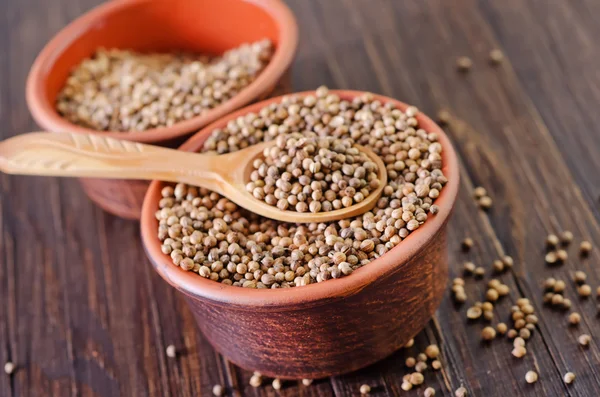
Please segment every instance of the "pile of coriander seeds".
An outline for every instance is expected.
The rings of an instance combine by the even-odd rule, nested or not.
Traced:
[[[253,164],[253,170],[246,188],[254,197],[282,210],[290,210],[298,212],[326,212],[348,207],[361,202],[374,190],[380,186],[376,164],[363,152],[352,146],[352,140],[327,137],[319,137],[315,134],[293,133],[289,135],[278,135],[275,146],[265,149],[264,156],[256,159]],[[301,107],[295,104],[296,111]]]
[[[234,48],[217,57],[191,54],[159,53],[138,53],[133,51],[114,49],[100,49],[90,58],[83,60],[72,72],[56,99],[56,110],[65,118],[74,124],[100,131],[140,131],[173,125],[177,122],[197,116],[228,100],[253,81],[269,62],[273,53],[273,46],[270,40],[263,40]]]
[[[248,212],[215,192],[182,184],[164,187],[156,216],[159,221],[158,234],[164,253],[171,256],[174,264],[186,270],[225,284],[250,288],[284,288],[307,285],[349,275],[355,270],[388,252],[439,210],[434,203],[447,181],[442,171],[442,147],[436,134],[420,129],[415,106],[402,111],[390,103],[382,103],[366,93],[349,101],[343,100],[321,86],[314,95],[285,97],[280,103],[272,103],[256,113],[249,113],[232,120],[223,129],[216,129],[204,144],[203,151],[221,154],[233,152],[258,143],[293,134],[300,134],[310,138],[330,137],[369,148],[381,158],[386,166],[388,181],[374,209],[360,216],[328,223],[295,224],[275,221]]]

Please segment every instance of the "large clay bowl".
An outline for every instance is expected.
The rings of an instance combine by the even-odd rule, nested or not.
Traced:
[[[366,366],[391,354],[422,330],[436,310],[443,296],[447,279],[447,222],[456,199],[459,183],[459,172],[456,154],[446,134],[430,119],[420,112],[417,117],[422,127],[428,131],[437,133],[443,148],[443,170],[449,181],[436,201],[441,210],[384,256],[357,270],[349,276],[303,287],[284,289],[247,289],[224,285],[204,278],[173,265],[169,256],[162,253],[157,235],[158,223],[154,216],[160,198],[161,182],[153,182],[146,195],[142,212],[141,227],[143,243],[152,264],[162,278],[183,293],[204,335],[221,354],[243,368],[282,378],[319,378],[349,372]],[[229,120],[249,112],[256,112],[264,106],[281,98],[273,98],[247,107],[217,121],[196,134],[182,146],[181,150],[198,151],[213,129],[224,127]],[[350,99],[363,93],[354,91],[332,91],[344,99]],[[392,102],[402,110],[407,104],[385,97],[375,95],[381,102]]]
[[[254,101],[268,97],[278,86],[285,91],[289,84],[288,70],[295,54],[298,37],[296,20],[290,10],[279,0],[114,0],[97,7],[75,20],[57,34],[45,47],[34,62],[27,81],[27,103],[34,118],[41,127],[49,131],[85,134],[97,132],[73,124],[60,116],[54,106],[56,97],[73,67],[92,54],[100,47],[130,49],[141,51],[167,51],[182,50],[195,52],[217,54],[246,42],[269,38],[276,44],[276,50],[271,61],[258,78],[234,97],[206,113],[168,127],[132,132],[104,132],[106,136],[173,147],[179,146],[187,136],[223,116]],[[144,181],[85,179],[81,183],[89,197],[105,210],[124,218],[139,219],[143,199],[148,183]]]

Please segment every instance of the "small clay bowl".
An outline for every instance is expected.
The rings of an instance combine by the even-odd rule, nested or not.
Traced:
[[[249,289],[224,285],[204,278],[173,265],[170,257],[162,253],[157,235],[158,223],[155,216],[164,183],[153,181],[144,200],[141,222],[142,240],[149,259],[158,273],[170,284],[183,293],[201,330],[216,350],[237,365],[272,377],[315,379],[349,372],[369,365],[393,353],[423,329],[436,310],[444,294],[448,272],[447,245],[447,222],[456,199],[459,183],[459,170],[456,154],[447,136],[431,119],[419,112],[417,119],[426,131],[437,133],[442,147],[443,171],[449,180],[436,202],[441,210],[389,252],[346,277],[300,287],[281,289]],[[247,107],[223,118],[203,129],[184,144],[180,150],[199,151],[212,130],[224,127],[228,121],[249,112],[256,112],[264,106],[282,99],[274,98]],[[364,93],[355,91],[331,91],[344,99],[351,99]],[[402,110],[408,105],[391,98],[375,95],[382,103],[391,102]]]
[[[171,0],[167,1],[147,0],[115,0],[99,6],[80,17],[59,32],[45,47],[34,62],[28,77],[26,92],[28,106],[35,120],[42,128],[50,131],[80,134],[97,133],[93,130],[78,126],[61,117],[55,109],[55,100],[71,70],[101,47],[163,52],[178,51],[218,54],[244,43],[269,38],[275,43],[276,49],[271,61],[257,78],[234,97],[204,114],[168,127],[132,132],[104,132],[106,136],[173,147],[179,146],[187,136],[223,116],[254,101],[266,98],[276,89],[282,93],[289,91],[289,69],[295,53],[298,39],[297,24],[291,11],[279,0]],[[149,184],[144,181],[132,181],[93,179],[82,179],[81,183],[88,196],[102,208],[124,218],[139,219],[144,194]]]

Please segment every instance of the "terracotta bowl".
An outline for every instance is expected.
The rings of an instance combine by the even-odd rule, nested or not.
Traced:
[[[289,91],[289,68],[295,53],[298,37],[296,20],[290,10],[279,0],[115,0],[97,7],[77,19],[62,30],[50,41],[35,60],[28,78],[26,92],[28,106],[36,122],[46,130],[79,134],[98,133],[96,131],[72,124],[57,113],[54,102],[72,68],[91,55],[100,47],[166,52],[176,50],[217,54],[246,42],[269,38],[275,43],[276,49],[273,58],[256,80],[231,99],[206,113],[169,127],[133,132],[103,132],[108,136],[135,141],[177,147],[187,136],[232,111],[253,102],[270,96],[274,90]],[[89,197],[105,210],[124,218],[139,219],[143,197],[148,185],[146,181],[132,181],[85,179],[81,183]]]
[[[424,327],[436,310],[444,294],[448,274],[446,225],[456,199],[459,183],[459,172],[456,154],[446,134],[430,119],[420,112],[417,117],[424,130],[438,133],[443,149],[443,170],[449,181],[436,201],[440,211],[388,253],[345,277],[307,286],[285,289],[247,289],[224,285],[201,277],[173,265],[170,257],[162,253],[157,235],[158,223],[154,216],[164,183],[153,181],[144,200],[141,222],[142,239],[148,256],[156,271],[170,284],[183,293],[203,333],[217,351],[239,366],[271,376],[285,378],[320,378],[348,372],[367,366],[389,355],[404,345]],[[213,129],[224,127],[229,120],[249,112],[256,112],[264,106],[281,99],[274,98],[247,107],[223,118],[205,128],[187,141],[180,149],[188,151],[198,151]],[[332,91],[344,99],[351,99],[363,93],[355,91]],[[402,110],[408,105],[391,98],[375,95],[381,102],[392,102]]]

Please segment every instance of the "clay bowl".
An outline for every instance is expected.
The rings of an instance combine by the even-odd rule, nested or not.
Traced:
[[[100,47],[169,52],[176,50],[217,54],[246,42],[269,38],[275,43],[276,49],[273,58],[256,80],[231,99],[206,113],[169,127],[133,132],[106,132],[107,136],[134,141],[176,147],[190,134],[236,109],[269,96],[276,89],[286,93],[289,86],[289,68],[295,53],[298,38],[296,21],[290,10],[279,0],[171,0],[167,1],[145,0],[115,0],[99,6],[80,17],[59,32],[45,47],[34,62],[27,81],[26,95],[29,108],[36,122],[48,131],[87,134],[95,131],[72,124],[58,114],[54,107],[54,101],[73,67],[94,53]],[[143,199],[148,183],[144,181],[131,181],[92,179],[82,179],[81,183],[88,196],[102,208],[121,217],[139,219]]]
[[[315,379],[349,372],[369,365],[393,353],[423,329],[436,310],[444,294],[448,274],[446,225],[456,199],[459,183],[459,172],[456,154],[444,132],[430,119],[420,112],[417,117],[424,130],[438,133],[443,149],[443,170],[449,181],[436,201],[441,210],[388,253],[345,277],[303,287],[284,289],[251,290],[221,284],[201,277],[173,265],[169,256],[162,253],[157,235],[158,223],[154,216],[164,183],[153,181],[144,200],[141,222],[142,239],[148,256],[156,271],[170,284],[183,293],[201,330],[217,351],[239,366],[274,377]],[[256,112],[264,106],[281,99],[273,98],[247,107],[223,118],[203,129],[184,144],[180,150],[198,151],[213,129],[224,127],[229,120],[249,112]],[[344,99],[350,99],[363,93],[355,91],[332,91]],[[392,102],[402,110],[408,105],[386,97],[375,95],[381,102]]]

